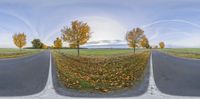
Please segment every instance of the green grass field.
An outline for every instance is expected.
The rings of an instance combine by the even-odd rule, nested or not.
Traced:
[[[166,53],[180,57],[189,58],[195,58],[200,59],[200,48],[168,48],[166,49],[156,49],[158,50]]]
[[[131,53],[135,52],[134,51],[133,49],[80,49],[80,55],[83,56],[102,56],[117,55]],[[59,49],[59,52],[70,55],[77,55],[77,50],[75,49]],[[136,52],[145,51],[142,49],[137,49]]]
[[[13,48],[0,48],[0,58],[13,58],[26,56],[30,55],[35,54],[41,51],[42,50],[36,49],[23,49],[21,50]]]
[[[127,49],[123,50],[119,49],[81,49],[81,56],[79,57],[76,56],[76,50],[75,50],[64,49],[59,51],[55,50],[53,52],[53,56],[57,65],[57,67],[58,79],[63,83],[65,87],[78,90],[90,92],[102,92],[106,93],[111,91],[116,90],[133,87],[142,80],[143,77],[146,69],[150,54],[149,51],[145,51],[137,50],[136,54],[133,53],[133,50],[129,50]],[[98,56],[104,56],[102,57],[96,57]]]

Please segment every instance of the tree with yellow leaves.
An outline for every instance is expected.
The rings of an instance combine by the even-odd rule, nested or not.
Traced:
[[[146,36],[145,36],[141,39],[140,43],[141,47],[145,48],[149,48],[150,47],[149,42]]]
[[[164,42],[160,42],[159,45],[161,49],[165,48],[165,43]]]
[[[57,37],[55,41],[54,42],[54,46],[57,50],[58,49],[62,48],[62,40],[61,39]]]
[[[74,44],[69,44],[69,47],[72,48],[76,48],[78,47]]]
[[[42,49],[47,49],[49,47],[45,44],[42,44]]]
[[[134,48],[134,54],[135,52],[136,47],[138,47],[141,40],[145,35],[144,36],[144,31],[142,29],[138,28],[135,28],[130,31],[128,31],[126,35],[126,39],[128,43],[129,47]]]
[[[83,23],[82,21],[74,20],[76,21],[72,21],[71,26],[72,27],[65,27],[61,30],[62,34],[62,37],[63,41],[67,41],[70,44],[75,44],[77,49],[77,53],[78,53],[77,55],[79,56],[80,51],[79,53],[80,45],[86,44],[90,37],[90,28],[87,23]]]
[[[19,48],[20,48],[20,51],[22,47],[26,45],[26,35],[23,33],[18,33],[17,35],[17,33],[13,35],[13,41],[15,45]]]

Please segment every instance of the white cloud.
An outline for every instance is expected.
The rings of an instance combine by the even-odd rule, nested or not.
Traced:
[[[104,17],[94,16],[88,16],[90,17],[86,17],[80,18],[80,20],[84,20],[83,21],[88,23],[88,24],[91,28],[92,33],[92,37],[91,37],[90,41],[107,40],[124,40],[124,36],[127,30],[124,26],[117,21],[113,19]]]

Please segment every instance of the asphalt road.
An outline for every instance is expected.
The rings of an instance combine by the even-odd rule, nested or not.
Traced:
[[[200,96],[200,60],[197,60],[180,58],[168,55],[160,52],[154,51],[153,52],[153,63],[154,77],[157,88],[162,92],[166,94],[172,95],[185,96]]]
[[[46,85],[47,80],[48,76],[49,64],[49,59],[50,55],[48,51],[31,56],[22,58],[11,59],[5,60],[0,60],[0,96],[21,96],[34,94],[38,93],[43,90]],[[152,55],[153,63],[153,67],[154,79],[157,87],[162,93],[171,95],[186,96],[200,96],[200,60],[187,59],[175,57],[157,51],[153,51]],[[115,91],[111,93],[107,94],[99,93],[88,93],[66,88],[59,82],[57,77],[55,64],[52,60],[52,73],[54,88],[57,94],[64,96],[79,97],[129,97],[140,96],[146,93],[148,87],[149,81],[149,68],[146,69],[145,75],[141,83],[138,83],[137,87],[123,90]]]
[[[50,55],[48,51],[31,56],[22,58],[11,59],[5,60],[0,60],[0,96],[21,96],[34,94],[39,92],[42,91],[46,84],[47,78],[48,78],[49,66],[49,59]]]

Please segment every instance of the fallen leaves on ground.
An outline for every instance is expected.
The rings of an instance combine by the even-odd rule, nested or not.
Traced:
[[[72,56],[54,51],[53,53],[55,60],[57,64],[57,71],[59,76],[58,77],[67,88],[70,88],[84,90],[88,90],[104,92],[106,93],[111,91],[128,87],[133,87],[137,82],[141,80],[141,78],[144,74],[144,72],[146,68],[149,57],[149,52],[147,51],[142,52],[134,54],[132,53],[124,55],[108,57],[93,57],[79,56],[81,57]]]

